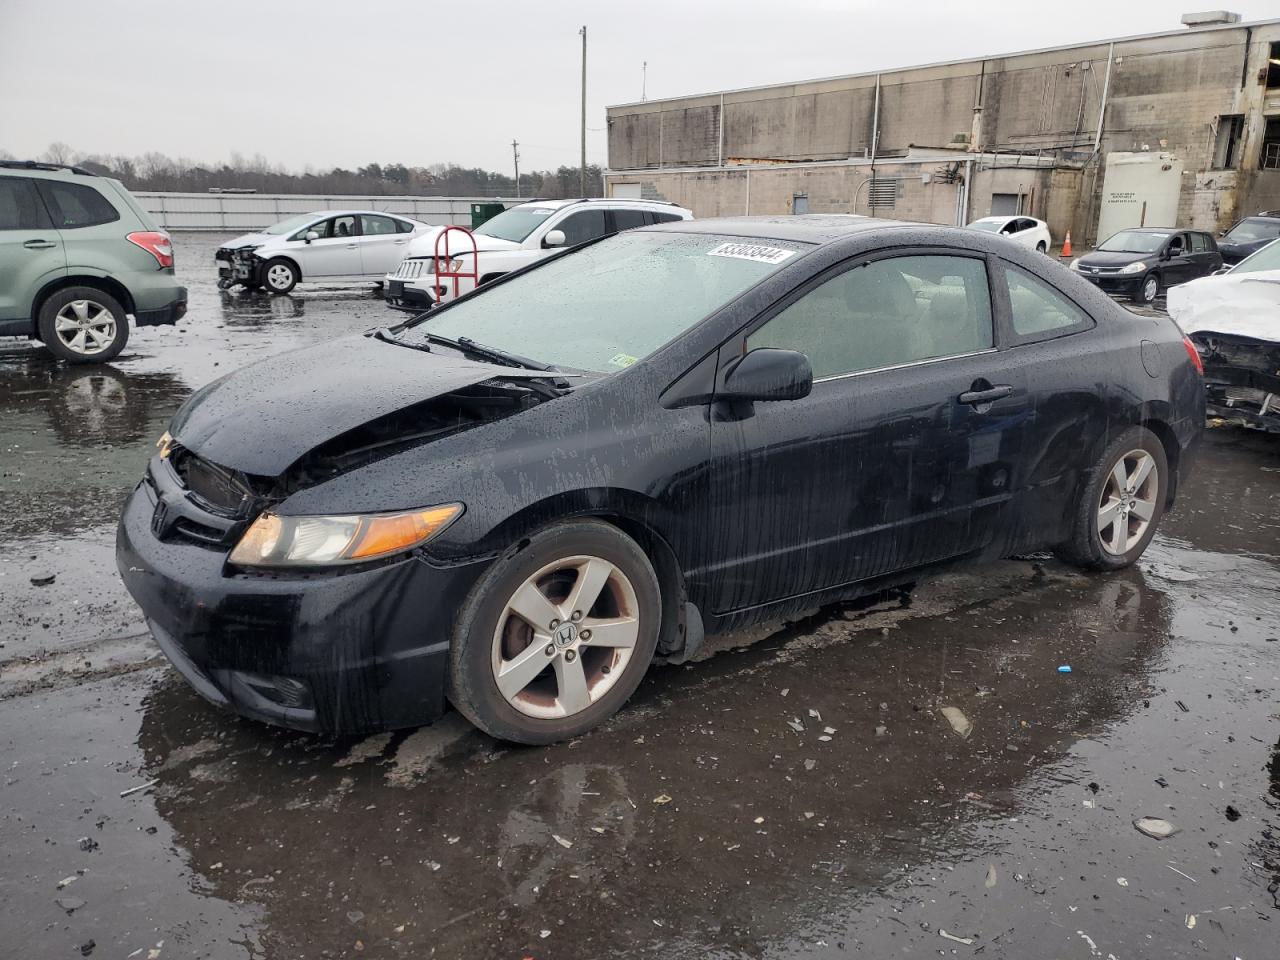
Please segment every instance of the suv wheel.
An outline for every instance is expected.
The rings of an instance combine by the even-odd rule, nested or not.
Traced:
[[[56,292],[41,305],[37,323],[40,339],[55,356],[70,363],[93,363],[106,361],[115,357],[123,350],[129,335],[128,321],[124,308],[114,297],[99,289],[91,287],[70,287]]]
[[[283,258],[276,258],[267,262],[262,268],[260,276],[263,286],[272,293],[283,294],[290,292],[300,279],[297,267],[289,261]]]

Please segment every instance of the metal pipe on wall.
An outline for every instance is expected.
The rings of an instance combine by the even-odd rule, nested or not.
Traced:
[[[1109,45],[1108,58],[1102,94],[1096,133],[1093,149],[1095,153],[1099,151],[1105,116],[1105,112],[1109,95],[1109,91],[1114,55],[1114,42]]]
[[[718,121],[718,147],[717,166],[723,168],[724,126],[724,96],[722,92],[720,99]]]

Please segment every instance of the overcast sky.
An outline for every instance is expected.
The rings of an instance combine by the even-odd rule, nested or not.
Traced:
[[[86,152],[138,155],[151,150],[208,162],[257,153],[293,169],[399,162],[414,166],[448,161],[509,171],[512,139],[520,140],[523,170],[577,163],[579,148],[580,25],[588,24],[588,161],[605,163],[604,106],[641,99],[642,63],[647,60],[649,99],[979,56],[1177,28],[1180,13],[1211,6],[1155,0],[916,0],[896,3],[880,0],[646,0],[640,2],[409,0],[175,0],[0,0],[0,148],[22,158],[37,156],[56,140]],[[1248,21],[1280,15],[1275,0],[1228,3]]]

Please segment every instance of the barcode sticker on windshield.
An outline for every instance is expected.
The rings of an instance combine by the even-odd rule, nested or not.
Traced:
[[[763,245],[735,242],[725,242],[707,253],[708,255],[750,260],[770,264],[777,264],[794,255],[796,251]]]

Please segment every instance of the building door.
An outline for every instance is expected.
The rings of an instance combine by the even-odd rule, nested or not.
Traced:
[[[612,185],[611,196],[615,198],[638,199],[642,199],[642,185],[639,183],[616,183]]]
[[[1020,213],[1020,195],[1008,193],[992,193],[990,216],[1014,216]]]

